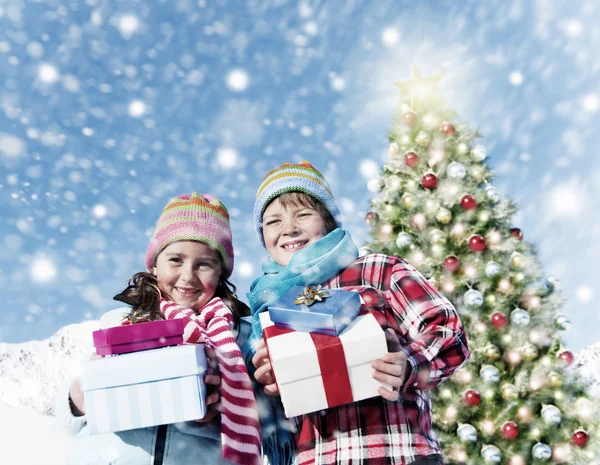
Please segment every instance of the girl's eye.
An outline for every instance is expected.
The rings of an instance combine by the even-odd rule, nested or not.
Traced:
[[[181,263],[182,261],[182,259],[178,257],[173,257],[169,259],[170,262],[177,263]]]
[[[213,268],[213,264],[209,262],[201,262],[197,265],[199,269],[211,269]]]

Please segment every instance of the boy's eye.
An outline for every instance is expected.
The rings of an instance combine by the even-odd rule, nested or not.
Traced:
[[[270,220],[265,223],[266,226],[270,226],[275,224],[279,222],[279,220],[277,219],[272,219],[274,220]]]

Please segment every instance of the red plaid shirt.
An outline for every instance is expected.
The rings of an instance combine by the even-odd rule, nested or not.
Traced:
[[[373,254],[360,258],[322,286],[334,289],[340,288],[358,290],[365,304],[361,309],[372,313],[384,329],[390,327],[395,330],[408,357],[408,374],[398,402],[391,402],[379,397],[296,417],[297,437],[297,464],[302,465],[312,464],[373,465],[406,465],[423,456],[442,453],[432,429],[431,404],[428,390],[432,389],[449,376],[467,360],[469,353],[465,334],[456,311],[450,302],[431,286],[417,270],[400,258],[377,254]]]

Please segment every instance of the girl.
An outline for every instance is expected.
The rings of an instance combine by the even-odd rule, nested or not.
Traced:
[[[260,422],[279,426],[263,441],[264,455],[270,455],[271,463],[325,464],[344,463],[372,465],[442,464],[440,446],[432,431],[429,391],[455,371],[469,356],[465,336],[456,311],[447,299],[433,289],[421,274],[400,258],[374,254],[359,258],[357,249],[347,231],[341,229],[340,214],[326,179],[309,163],[304,161],[297,165],[285,164],[269,172],[259,187],[254,208],[255,224],[259,239],[270,256],[263,264],[264,275],[254,281],[248,294],[253,320],[254,355],[251,360],[256,368],[254,376],[264,387],[264,393],[276,396],[277,392],[261,331],[259,314],[294,285],[321,285],[325,288],[341,288],[359,291],[364,303],[361,312],[370,311],[385,330],[390,353],[372,363],[373,377],[394,387],[394,391],[380,387],[381,396],[297,417],[291,422],[295,429],[281,427],[282,408],[278,401],[272,402],[269,416]],[[287,454],[295,446],[295,452]]]
[[[68,464],[179,465],[254,464],[260,461],[260,440],[256,407],[250,380],[232,330],[238,333],[238,341],[242,342],[249,334],[249,323],[239,321],[247,308],[234,297],[235,288],[227,280],[232,273],[234,260],[229,215],[224,205],[213,196],[194,193],[172,198],[162,212],[146,254],[146,266],[149,272],[134,275],[126,289],[114,298],[132,305],[132,309],[119,309],[106,313],[101,320],[102,327],[107,327],[143,320],[183,318],[185,322],[184,343],[205,343],[207,348],[214,350],[221,376],[209,374],[204,378],[207,384],[220,385],[222,401],[220,419],[216,418],[218,392],[207,396],[206,403],[211,405],[206,416],[200,420],[100,435],[87,435],[84,399],[77,379],[57,397],[56,414],[73,434],[78,434]]]

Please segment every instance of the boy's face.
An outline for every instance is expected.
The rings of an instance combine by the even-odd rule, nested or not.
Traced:
[[[169,245],[158,255],[153,272],[161,288],[178,304],[193,310],[200,310],[215,294],[218,286],[221,273],[221,263],[218,252],[212,247],[206,243],[193,241],[179,241]]]
[[[292,256],[298,251],[323,237],[327,234],[326,225],[319,213],[311,207],[290,205],[285,208],[280,204],[279,199],[274,199],[266,209],[263,215],[263,237],[268,254],[280,265],[287,266]]]

